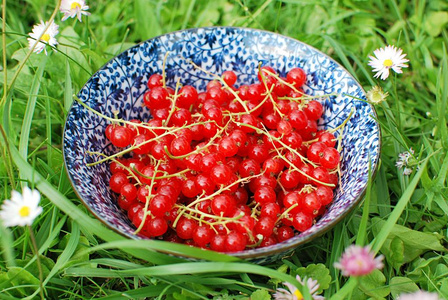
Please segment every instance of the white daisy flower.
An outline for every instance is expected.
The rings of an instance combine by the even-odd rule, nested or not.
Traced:
[[[376,86],[374,87],[366,93],[366,96],[369,101],[374,104],[378,104],[384,101],[388,97],[388,93],[383,91],[380,86]]]
[[[60,10],[64,15],[62,19],[62,21],[64,21],[69,18],[72,18],[77,17],[80,22],[82,22],[82,18],[81,20],[82,15],[90,15],[90,13],[86,11],[90,8],[86,4],[84,0],[62,0],[60,8]]]
[[[55,47],[58,43],[55,37],[59,32],[58,30],[59,26],[52,21],[51,23],[45,22],[45,24],[42,20],[39,24],[34,25],[31,33],[29,34],[30,38],[28,38],[29,46],[30,51],[36,44],[33,52],[40,53],[44,50],[47,55],[46,45],[51,45],[49,46]],[[38,39],[41,35],[41,38],[38,42]],[[49,27],[44,31],[47,26]]]
[[[20,226],[31,225],[37,216],[42,213],[43,209],[38,205],[40,201],[40,193],[36,190],[32,190],[28,187],[23,187],[23,195],[16,191],[12,191],[11,200],[8,199],[4,201],[1,207],[0,214],[0,218],[6,227]]]
[[[368,64],[373,68],[373,72],[377,72],[374,76],[375,78],[379,77],[383,80],[388,79],[390,68],[397,73],[402,73],[401,68],[408,68],[408,64],[404,64],[410,60],[403,58],[407,55],[402,53],[402,49],[390,45],[383,48],[381,48],[374,51],[374,56],[369,56],[370,60]]]
[[[288,289],[278,288],[273,295],[275,300],[304,300],[303,296],[299,290],[293,285],[287,282],[282,283],[289,288]],[[325,300],[324,296],[318,295],[318,291],[319,287],[318,281],[311,278],[306,277],[302,280],[298,274],[296,277],[297,281],[301,283],[302,285],[306,285],[313,299],[314,300]]]

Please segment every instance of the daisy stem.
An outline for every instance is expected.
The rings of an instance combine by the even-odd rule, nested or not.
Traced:
[[[31,227],[32,226],[27,226],[29,230],[31,240],[33,248],[33,252],[34,251],[36,255],[37,263],[39,274],[39,291],[41,298],[41,299],[45,299],[43,285],[43,274],[42,267],[40,259],[39,252],[34,233]]]

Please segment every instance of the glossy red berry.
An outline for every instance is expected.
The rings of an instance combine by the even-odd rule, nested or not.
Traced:
[[[158,86],[162,86],[163,84],[163,78],[161,74],[155,73],[150,76],[148,81],[147,84],[148,88],[151,89]]]
[[[236,83],[237,79],[237,76],[234,71],[233,71],[227,70],[229,71],[224,71],[222,75],[222,79],[225,81],[228,86],[232,86]]]
[[[286,78],[289,83],[293,84],[296,88],[301,88],[299,87],[303,86],[306,81],[306,74],[304,70],[300,68],[293,68],[287,73],[287,77]]]
[[[110,139],[113,145],[117,147],[126,147],[131,144],[132,138],[132,133],[130,129],[126,127],[122,126],[117,126],[115,127],[114,127],[110,137]]]
[[[319,161],[323,168],[332,169],[336,168],[339,164],[340,159],[340,155],[338,151],[334,148],[329,147],[325,149],[324,150]]]
[[[109,185],[112,191],[113,191],[116,193],[120,193],[122,186],[129,182],[128,178],[127,177],[124,173],[116,173],[112,175],[109,181]]]

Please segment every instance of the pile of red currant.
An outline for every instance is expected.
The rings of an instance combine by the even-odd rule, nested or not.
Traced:
[[[139,120],[117,120],[108,125],[105,134],[112,144],[124,149],[110,158],[110,189],[119,194],[118,205],[127,212],[129,218],[136,227],[136,232],[148,237],[186,244],[222,252],[234,252],[256,247],[264,247],[284,241],[310,228],[319,216],[323,214],[333,198],[333,189],[337,186],[340,155],[336,147],[337,140],[332,131],[318,130],[316,121],[323,115],[323,106],[302,90],[307,76],[302,68],[293,68],[282,78],[271,66],[259,67],[257,83],[236,87],[237,75],[232,71],[226,71],[207,83],[206,90],[201,92],[192,86],[177,83],[175,88],[166,87],[164,74],[152,74],[147,84],[148,90],[144,95],[144,103],[154,117],[146,122]]]

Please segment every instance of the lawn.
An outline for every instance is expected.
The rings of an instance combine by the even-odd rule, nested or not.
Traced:
[[[31,199],[40,197],[41,212],[26,223],[17,223],[20,217],[2,214],[0,229],[0,299],[248,299],[259,300],[279,298],[279,292],[299,289],[292,299],[356,299],[448,299],[448,193],[446,180],[448,171],[448,130],[447,126],[448,84],[448,3],[444,0],[377,0],[213,0],[156,0],[88,1],[79,16],[61,13],[66,1],[25,0],[3,1],[2,28],[0,126],[0,204],[19,192]],[[203,258],[198,262],[158,253],[156,247],[175,248],[172,243],[129,240],[107,228],[86,209],[73,190],[64,167],[62,150],[65,119],[77,93],[94,73],[113,57],[142,41],[177,30],[207,26],[231,26],[255,28],[278,33],[304,42],[331,56],[353,75],[366,91],[380,91],[378,104],[373,102],[381,129],[381,155],[379,167],[360,205],[332,230],[297,249],[293,254],[266,265],[236,260],[228,255],[215,255],[185,246],[178,248]],[[353,244],[370,247],[372,256],[363,259],[383,258],[382,263],[371,268],[367,274],[358,277],[336,267],[346,249]],[[376,50],[390,44],[402,50],[408,60],[400,73],[391,71],[387,78],[378,78],[369,63]],[[53,20],[59,26],[57,35],[42,36],[50,45],[38,44],[30,51],[28,37],[41,21]],[[296,275],[318,281],[319,289],[311,292],[296,280]],[[27,186],[38,191],[33,195],[22,189]]]

